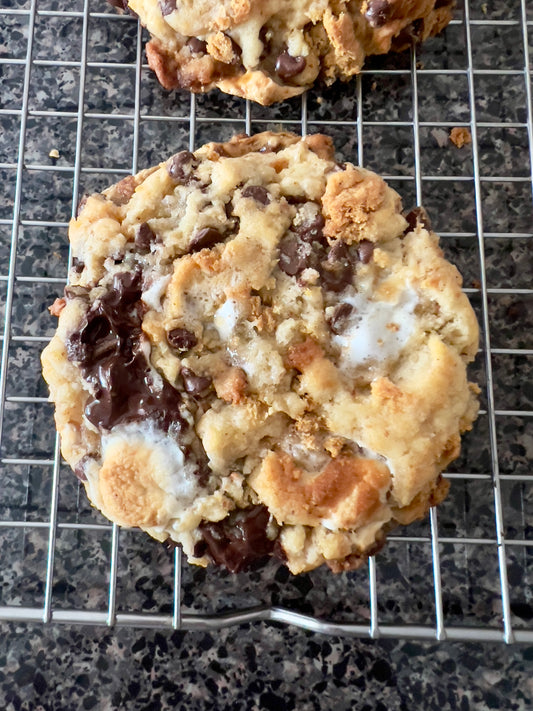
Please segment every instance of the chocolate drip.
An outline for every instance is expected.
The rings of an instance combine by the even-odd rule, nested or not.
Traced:
[[[233,573],[249,568],[253,562],[260,559],[273,554],[275,546],[275,540],[271,540],[267,537],[266,530],[269,520],[269,512],[265,506],[259,505],[233,512],[220,522],[203,522],[199,528],[204,539],[195,545],[194,556],[208,555],[216,564],[224,567]]]
[[[85,413],[89,421],[96,426],[106,430],[118,424],[139,420],[149,419],[156,422],[158,427],[166,432],[172,430],[175,434],[185,428],[186,424],[180,410],[181,394],[166,382],[160,387],[155,384],[149,363],[142,349],[141,308],[141,276],[139,272],[123,272],[114,275],[112,288],[101,298],[97,299],[85,315],[78,329],[67,340],[66,346],[69,359],[79,364],[83,377],[91,386],[92,394],[87,401]]]

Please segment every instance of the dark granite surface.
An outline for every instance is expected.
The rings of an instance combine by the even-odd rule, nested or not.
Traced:
[[[451,127],[471,124],[463,16],[419,52],[417,78],[422,198],[448,257],[458,265],[475,308],[481,316],[479,226],[483,224],[495,409],[495,447],[490,448],[489,417],[483,413],[464,440],[461,457],[449,470],[454,475],[450,496],[438,510],[444,627],[469,627],[474,638],[489,628],[502,631],[502,606],[494,510],[501,506],[511,623],[516,631],[533,632],[532,578],[533,461],[533,290],[533,218],[527,101],[520,0],[471,0],[470,11],[474,75],[474,104],[478,125],[477,146],[454,147],[448,138]],[[13,288],[9,293],[9,266],[29,20],[30,0],[0,0],[0,75],[0,317],[4,320],[6,297],[12,298],[1,440],[0,487],[0,606],[39,608],[44,604],[55,436],[39,365],[40,351],[55,326],[46,308],[62,290],[68,259],[66,225],[81,194],[101,188],[190,144],[190,95],[164,92],[145,68],[136,96],[137,24],[129,17],[117,17],[103,0],[89,0],[87,68],[79,67],[83,17],[62,14],[83,11],[84,0],[38,0],[28,100]],[[339,639],[266,622],[207,633],[3,623],[0,641],[0,708],[13,709],[307,709],[532,709],[532,649],[518,645]],[[411,58],[408,54],[371,60],[361,79],[363,124],[358,134],[357,82],[310,91],[307,97],[307,130],[332,135],[341,160],[357,160],[387,176],[409,207],[416,203]],[[199,614],[273,604],[331,621],[370,625],[369,569],[335,576],[322,569],[296,578],[272,561],[266,568],[233,576],[223,571],[182,567],[182,612]],[[61,467],[58,486],[57,532],[51,602],[53,611],[106,614],[109,602],[110,526],[89,504],[69,469]],[[436,622],[430,525],[426,520],[396,534],[376,560],[377,616],[380,625],[421,626],[434,631]],[[121,531],[117,559],[117,613],[172,615],[173,554],[138,531]],[[197,98],[194,143],[224,139],[246,129],[246,102],[215,93]],[[297,98],[277,107],[249,107],[252,132],[284,126],[301,132],[302,101]],[[482,408],[487,409],[485,356],[481,352],[470,374],[480,384]],[[473,176],[476,159],[481,177],[478,214]],[[495,502],[492,475],[500,471],[501,491]],[[81,78],[83,123],[79,122]]]

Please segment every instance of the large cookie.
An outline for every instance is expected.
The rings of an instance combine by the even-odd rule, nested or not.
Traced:
[[[330,84],[337,78],[347,79],[360,71],[366,56],[401,50],[441,31],[451,19],[454,0],[300,0],[293,2],[278,0],[112,0],[114,4],[124,5],[134,11],[152,35],[146,49],[148,63],[166,89],[181,87],[196,92],[205,92],[216,86],[225,92],[250,99],[265,105],[300,94],[320,77]]]
[[[210,559],[235,571],[268,554],[280,555],[294,574],[326,563],[335,571],[356,567],[383,542],[387,529],[422,516],[445,496],[448,487],[440,472],[459,454],[460,433],[469,428],[477,412],[476,387],[467,381],[466,364],[477,353],[478,325],[456,269],[444,259],[422,210],[402,216],[400,197],[374,173],[336,161],[328,137],[265,133],[174,155],[170,160],[88,198],[69,228],[73,259],[69,285],[51,310],[59,316],[58,331],[42,355],[43,369],[54,403],[64,456],[83,482],[93,504],[119,525],[140,527],[158,539],[181,543],[190,561],[204,566]]]

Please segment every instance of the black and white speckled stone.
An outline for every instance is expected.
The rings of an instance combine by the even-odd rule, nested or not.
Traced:
[[[360,641],[319,636],[279,625],[260,624],[205,634],[3,624],[0,642],[0,707],[19,711],[81,709],[150,711],[160,709],[340,709],[382,711],[424,709],[529,709],[533,695],[529,673],[533,649],[471,644]],[[0,529],[0,605],[44,605],[48,541],[47,523],[51,510],[51,467],[44,462],[54,457],[55,433],[39,365],[40,340],[50,336],[55,326],[46,308],[62,290],[68,254],[65,224],[73,213],[73,200],[189,146],[191,97],[185,92],[165,93],[150,73],[142,72],[138,122],[135,90],[136,22],[127,16],[109,21],[94,15],[88,19],[88,59],[97,64],[86,69],[79,195],[73,195],[81,67],[33,64],[29,91],[19,229],[10,343],[1,452]],[[479,126],[477,146],[481,178],[504,178],[481,182],[482,212],[487,283],[489,292],[490,339],[494,349],[533,349],[533,295],[508,291],[531,289],[533,226],[522,39],[517,25],[473,25],[474,65],[478,70],[504,68],[516,74],[475,74],[475,103],[478,122],[514,122],[513,128]],[[446,254],[461,269],[467,289],[479,289],[481,264],[476,223],[473,146],[456,147],[449,140],[450,125],[468,125],[471,120],[464,27],[460,22],[432,40],[418,54],[419,66],[437,73],[418,73],[418,104],[419,130],[422,197]],[[444,625],[502,626],[488,416],[482,414],[464,440],[460,459],[452,464],[452,492],[438,512],[439,534],[448,540],[440,548]],[[331,134],[341,160],[357,161],[361,147],[364,165],[386,175],[408,208],[416,204],[411,67],[409,52],[396,57],[374,57],[361,78],[363,147],[357,145],[358,81],[313,89],[307,96],[307,131]],[[222,570],[183,567],[183,609],[187,612],[213,612],[255,605],[279,605],[334,621],[370,624],[368,569],[335,576],[323,569],[295,578],[272,560],[265,568],[233,576]],[[88,503],[81,486],[69,470],[60,467],[57,510],[58,528],[52,589],[53,608],[107,611],[111,528]],[[533,630],[533,548],[522,545],[533,534],[533,485],[510,477],[531,474],[533,425],[530,415],[497,415],[496,439],[507,555],[512,621],[516,629]],[[423,521],[397,533],[376,560],[379,623],[436,625],[429,521]],[[173,553],[134,530],[119,535],[117,609],[122,612],[172,614]],[[12,219],[25,66],[6,63],[0,69],[0,145],[0,221]],[[533,356],[501,352],[493,354],[494,400],[498,410],[533,410]],[[224,139],[246,128],[246,102],[214,92],[196,99],[195,144]],[[37,15],[34,58],[79,62],[81,18],[46,15]],[[0,0],[0,46],[3,58],[24,59],[29,20],[25,14],[3,15],[1,8],[29,9],[31,0]],[[279,128],[282,122],[300,132],[301,100],[272,107],[249,106],[253,132]],[[471,16],[476,20],[520,19],[520,0],[471,2]],[[0,276],[8,276],[12,225],[0,223]],[[38,0],[38,10],[83,12],[83,0]],[[481,406],[487,406],[483,355],[472,368],[472,377],[482,385]],[[103,0],[89,0],[92,13],[115,13]],[[6,279],[0,280],[0,317],[4,318]],[[470,293],[478,315],[483,311],[479,292]],[[37,220],[60,223],[48,228],[27,224]],[[41,115],[42,112],[72,112],[67,116]],[[488,541],[482,544],[462,542],[463,538]],[[384,69],[402,70],[386,76]]]

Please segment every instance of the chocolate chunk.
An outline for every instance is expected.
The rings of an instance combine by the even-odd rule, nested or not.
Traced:
[[[306,61],[305,57],[301,56],[294,57],[289,54],[287,50],[283,50],[278,57],[276,62],[275,69],[278,76],[284,81],[285,81],[294,77],[301,73],[306,68]]]
[[[417,225],[419,225],[427,230],[431,230],[432,228],[431,221],[425,209],[421,206],[417,206],[407,213],[404,216],[408,223],[408,227],[404,231],[404,235],[416,229]]]
[[[135,238],[135,246],[139,253],[144,254],[149,252],[152,244],[156,242],[157,238],[156,234],[155,234],[147,223],[142,223],[136,227]]]
[[[197,336],[192,332],[183,328],[175,328],[167,332],[167,341],[175,350],[182,351],[187,351],[193,348],[197,343]]]
[[[325,225],[325,221],[322,214],[318,213],[311,221],[305,222],[293,228],[304,242],[311,242],[315,241],[325,244],[327,243],[323,234],[323,229]]]
[[[193,54],[207,54],[207,44],[206,42],[195,37],[190,37],[186,44],[187,46]]]
[[[393,8],[388,0],[367,0],[367,9],[365,13],[365,16],[371,27],[375,28],[383,26],[391,17]]]
[[[364,239],[359,242],[358,247],[358,257],[360,261],[364,264],[368,263],[372,260],[375,244],[368,240]]]
[[[329,251],[327,260],[322,263],[320,272],[325,287],[330,290],[336,292],[340,292],[352,282],[353,272],[353,266],[351,257],[348,246],[340,240],[333,244]]]
[[[194,156],[191,152],[184,150],[171,157],[167,163],[167,171],[171,178],[179,184],[184,184],[188,182],[191,176],[193,171],[197,167],[197,162]]]
[[[212,385],[212,379],[207,376],[200,376],[196,374],[188,368],[182,367],[181,370],[181,374],[183,381],[185,391],[194,397],[200,397],[207,394]]]
[[[194,234],[189,247],[189,253],[197,252],[203,249],[212,247],[216,244],[224,241],[225,236],[215,228],[208,227],[210,228],[203,228]]]
[[[219,522],[203,522],[199,527],[204,540],[195,546],[194,552],[196,556],[208,555],[215,564],[222,566],[234,574],[250,567],[252,563],[273,554],[275,541],[268,538],[266,532],[270,516],[267,508],[262,504],[230,513],[226,518]]]
[[[252,198],[257,202],[265,206],[270,203],[270,195],[267,189],[262,186],[255,185],[253,186],[249,186],[243,189],[241,193],[242,197],[247,198]]]
[[[176,10],[176,0],[159,0],[159,5],[161,12],[163,16],[167,16]]]
[[[354,307],[348,303],[343,303],[336,306],[328,323],[332,332],[337,335],[341,333],[345,330],[347,320],[354,310]]]

